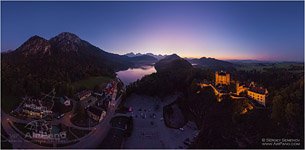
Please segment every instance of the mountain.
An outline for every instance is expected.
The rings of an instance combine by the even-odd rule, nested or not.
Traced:
[[[150,65],[151,65],[158,61],[159,60],[154,57],[146,55],[140,55],[142,56],[137,56],[130,58],[130,62],[134,63],[135,65],[135,66]]]
[[[196,59],[187,59],[189,62],[196,66],[203,68],[208,68],[214,70],[226,70],[231,71],[229,70],[234,70],[234,68],[236,65],[232,63],[226,61],[220,60],[213,58],[209,58],[203,57],[199,59],[195,58]]]
[[[159,60],[155,65],[155,69],[159,72],[171,70],[178,70],[185,69],[189,69],[193,68],[191,64],[186,60],[182,58],[175,54],[174,54],[167,56],[163,59]]]
[[[131,57],[142,56],[144,54],[139,53],[135,54],[133,52],[125,54],[125,56]]]
[[[29,39],[19,47],[16,51],[17,52],[22,54],[26,56],[31,55],[39,55],[48,54],[48,56],[51,52],[50,50],[51,48],[51,44],[45,39],[36,35]]]
[[[159,54],[157,55],[150,53],[146,53],[146,55],[154,57],[159,60],[160,60],[166,57],[167,56],[169,55],[163,55]]]
[[[134,54],[132,51],[131,53],[124,54],[126,55],[124,56],[132,57],[141,56],[145,55],[153,57],[157,59],[158,60],[160,60],[166,57],[168,55],[160,55],[162,54],[156,55],[152,53],[141,54],[141,53]]]
[[[42,91],[48,91],[55,87],[58,89],[62,88],[66,91],[68,85],[72,82],[77,81],[92,76],[107,76],[114,77],[117,70],[126,69],[133,66],[137,63],[142,60],[138,58],[132,59],[126,56],[123,56],[106,52],[88,42],[81,39],[73,33],[64,32],[48,40],[38,36],[34,36],[30,38],[14,51],[3,53],[1,53],[1,62],[2,68],[1,72],[2,78],[1,77],[2,85],[6,87],[3,92],[6,94],[20,95],[29,94],[38,94]]]
[[[231,60],[227,60],[225,61],[238,64],[251,63],[275,63],[272,61],[268,61],[254,60],[248,59],[250,60],[237,60],[233,59]]]
[[[52,45],[53,49],[56,50],[63,52],[63,51],[66,52],[72,51],[77,52],[83,49],[85,49],[85,46],[89,46],[90,44],[85,41],[82,41],[79,37],[74,34],[66,32],[62,32],[64,33],[61,33],[57,36],[50,39],[49,41]]]
[[[99,66],[104,67],[108,65],[108,68],[112,68],[114,70],[125,69],[132,65],[128,57],[110,53],[104,51],[99,48],[94,46],[88,42],[81,39],[76,35],[72,33],[64,32],[48,40],[44,39],[38,36],[34,36],[29,39],[12,53],[13,55],[21,57],[26,57],[30,55],[33,57],[38,57],[36,56],[45,57],[49,56],[51,57],[55,57],[59,59],[63,58],[66,59],[70,58],[70,61],[79,60],[79,63],[91,63]]]
[[[128,86],[127,95],[132,93],[134,92],[140,94],[144,94],[154,96],[160,96],[162,97],[178,91],[183,92],[191,83],[195,74],[196,74],[196,71],[189,62],[175,54],[174,54],[167,56],[163,59],[160,60],[154,65],[157,72],[149,75],[144,76],[142,79],[133,83]]]

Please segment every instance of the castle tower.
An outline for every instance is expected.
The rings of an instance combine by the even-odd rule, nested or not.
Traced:
[[[237,81],[236,84],[236,94],[239,95],[239,81]]]
[[[247,86],[246,88],[245,85],[242,84],[241,86],[240,84],[237,80],[236,85],[236,94],[239,95],[241,95],[239,94],[247,90]]]
[[[229,85],[230,83],[230,74],[222,71],[218,72],[218,70],[215,75],[215,84],[218,85],[218,84]]]

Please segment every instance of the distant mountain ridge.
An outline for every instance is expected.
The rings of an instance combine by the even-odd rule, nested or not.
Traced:
[[[132,52],[126,54],[124,55],[130,57],[143,56],[144,55],[151,56],[159,60],[160,60],[166,57],[167,56],[169,55],[162,55],[160,54],[156,55],[152,53],[140,54],[142,53],[136,53],[136,54]]]
[[[239,60],[233,59],[231,60],[226,60],[227,62],[236,63],[272,63],[272,61],[268,61],[254,60],[250,59],[246,60]]]
[[[132,62],[137,66],[148,65],[152,65],[158,61],[158,59],[154,57],[147,55],[143,55],[139,56],[136,56],[132,57],[130,61]]]
[[[226,61],[224,60],[219,60],[214,58],[206,57],[203,57],[199,58],[183,58],[192,64],[197,67],[204,68],[208,68],[214,70],[230,70],[228,71],[234,70],[235,67],[238,66],[238,63]],[[124,55],[132,58],[133,57],[142,56],[146,55],[154,57],[158,59],[159,61],[164,59],[169,56],[172,57],[178,56],[180,59],[181,57],[176,54],[170,55],[157,55],[150,53],[143,54],[130,52]]]
[[[155,64],[155,68],[157,71],[158,72],[169,71],[174,70],[189,69],[193,68],[191,64],[186,60],[180,57],[176,54],[171,54],[173,55],[169,55],[164,58],[160,60]]]
[[[220,60],[213,58],[207,57],[209,58],[205,57],[204,57],[197,59],[198,58],[192,59],[187,59],[189,62],[196,66],[203,68],[208,68],[214,70],[234,70],[237,65],[226,61]]]

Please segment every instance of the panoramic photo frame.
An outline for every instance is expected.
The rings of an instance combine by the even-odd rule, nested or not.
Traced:
[[[1,149],[220,149],[304,149],[304,1],[127,1],[1,1]]]

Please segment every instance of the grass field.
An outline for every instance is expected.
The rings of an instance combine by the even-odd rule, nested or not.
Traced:
[[[112,78],[103,76],[99,76],[95,77],[90,77],[86,79],[81,80],[73,83],[72,84],[75,88],[76,89],[84,88],[88,89],[92,89],[97,85],[102,85],[112,80]]]

